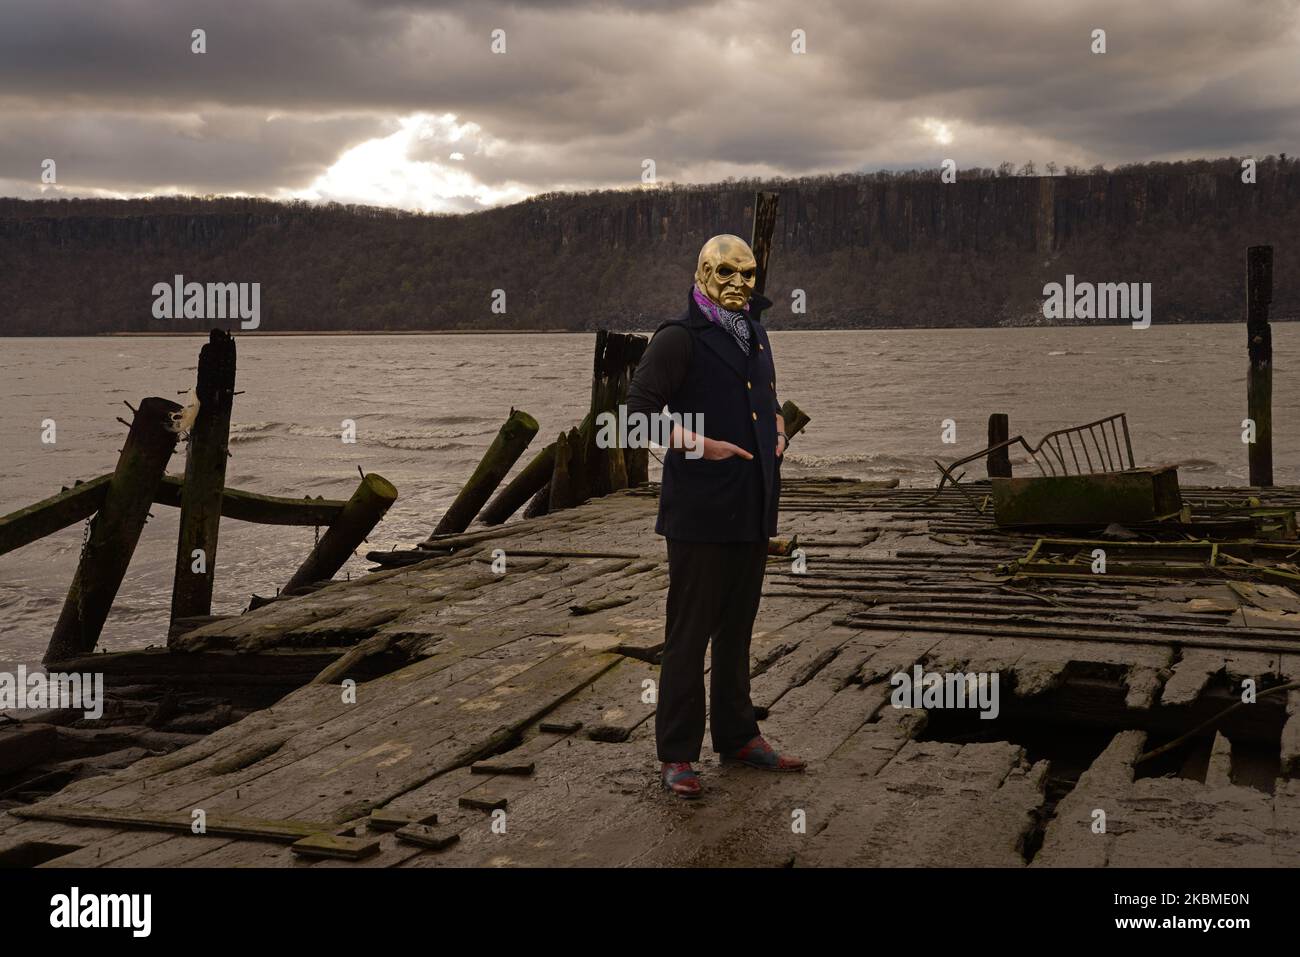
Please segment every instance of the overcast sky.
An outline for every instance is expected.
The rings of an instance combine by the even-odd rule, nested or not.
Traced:
[[[368,203],[434,211],[471,210],[553,190],[637,185],[650,158],[660,181],[711,182],[730,176],[798,175],[936,166],[950,157],[962,168],[1034,160],[1038,167],[1300,151],[1300,0],[858,0],[643,0],[631,3],[533,0],[0,0],[0,195],[244,194]],[[41,184],[42,161],[56,161],[57,186]],[[195,29],[205,30],[206,53],[192,53]],[[1092,53],[1096,29],[1105,30],[1106,53]],[[793,31],[803,31],[806,53],[792,52]],[[492,52],[496,30],[504,31],[505,52]]]

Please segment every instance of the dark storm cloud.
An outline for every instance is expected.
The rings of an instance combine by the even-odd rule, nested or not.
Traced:
[[[222,192],[261,193],[271,184],[311,181],[332,163],[342,147],[391,131],[384,120],[370,116],[334,117],[288,116],[267,117],[242,111],[214,111],[202,115],[105,113],[71,111],[54,113],[0,113],[0,168],[13,178],[37,180],[44,158],[56,158],[59,183],[66,188],[95,188],[132,193],[148,192],[161,187],[180,188],[197,193]]]
[[[1297,133],[1297,0],[1244,0],[1230,6],[1207,0],[971,3],[967,0],[809,4],[795,0],[609,2],[544,0],[423,2],[416,0],[8,0],[0,14],[0,181],[30,179],[33,157],[71,156],[77,186],[132,192],[168,187],[284,194],[304,189],[353,144],[392,133],[403,116],[453,114],[463,127],[453,135],[441,125],[410,137],[408,159],[436,165],[432,178],[443,208],[467,208],[492,199],[494,187],[520,192],[637,183],[643,159],[654,159],[660,178],[681,180],[896,167],[954,157],[960,166],[992,166],[1004,159],[1092,165],[1172,156],[1286,151]],[[206,29],[208,53],[190,53],[190,32]],[[791,54],[791,30],[807,31],[807,55]],[[1089,52],[1094,28],[1107,30],[1107,54]],[[491,54],[490,34],[506,30],[507,54]]]

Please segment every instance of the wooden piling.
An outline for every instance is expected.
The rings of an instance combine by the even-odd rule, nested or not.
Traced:
[[[752,233],[750,245],[757,264],[756,273],[755,292],[760,295],[764,295],[768,269],[768,264],[772,247],[780,194],[770,191],[760,191],[755,194]]]
[[[805,413],[791,400],[787,400],[782,404],[781,411],[782,417],[785,424],[785,430],[788,442],[810,422],[810,417]]]
[[[629,485],[629,478],[625,454],[624,450],[621,445],[616,444],[605,451],[607,474],[606,480],[610,492],[626,489]]]
[[[550,492],[551,484],[548,478],[547,483],[540,488],[532,498],[524,512],[524,518],[529,519],[543,516],[549,513]]]
[[[549,491],[546,487],[550,481],[554,466],[555,445],[553,441],[540,451],[496,496],[480,513],[479,520],[483,525],[493,526],[504,523],[521,507],[543,491],[549,504]],[[589,416],[578,428],[583,431],[588,427]]]
[[[569,434],[560,432],[554,445],[553,467],[552,476],[548,486],[549,492],[548,512],[571,507],[574,503],[573,498],[572,449]]]
[[[521,410],[512,409],[509,416],[483,458],[433,532],[434,536],[460,533],[466,529],[538,432],[538,423],[532,416]]]
[[[492,526],[502,524],[550,481],[554,467],[556,444],[551,442],[533,458],[516,476],[484,509],[478,518],[482,524]]]
[[[616,412],[617,398],[611,386],[611,379],[617,375],[617,370],[621,365],[625,336],[602,329],[597,332],[593,364],[593,372],[589,408],[589,420],[583,430],[584,450],[581,456],[585,463],[583,484],[589,496],[601,496],[609,491],[609,471],[607,465],[607,450],[598,447],[597,438],[600,431],[597,419],[602,413]],[[581,504],[587,495],[572,504]]]
[[[625,458],[628,486],[634,489],[649,482],[649,450],[648,446],[625,450]]]
[[[122,581],[177,440],[171,421],[173,414],[181,411],[180,405],[159,397],[144,398],[135,414],[102,505],[94,518],[75,574],[43,660],[47,664],[89,653],[94,649]]]
[[[1013,476],[1009,453],[1009,448],[1004,447],[990,452],[986,458],[987,474],[989,478],[999,477],[1008,478]],[[1007,441],[1009,437],[1009,416],[1004,413],[992,413],[988,419],[988,433],[987,446],[991,447]]]
[[[320,539],[309,556],[282,590],[282,594],[291,594],[316,582],[329,580],[335,575],[384,515],[398,497],[397,489],[385,479],[373,473],[365,475],[339,516]]]
[[[1247,323],[1249,363],[1247,385],[1248,416],[1255,424],[1255,441],[1248,445],[1249,476],[1250,486],[1273,486],[1272,418],[1272,350],[1269,308],[1272,298],[1272,280],[1273,250],[1271,246],[1252,246],[1247,249]]]
[[[236,348],[234,339],[222,330],[212,329],[208,343],[202,347],[198,362],[196,394],[199,404],[197,416],[190,431],[184,483],[181,494],[181,513],[171,606],[171,622],[183,617],[210,615],[229,445],[229,430],[236,374]],[[202,552],[201,571],[195,571],[195,551]]]

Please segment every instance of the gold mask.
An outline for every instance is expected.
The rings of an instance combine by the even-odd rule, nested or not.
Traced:
[[[705,243],[700,252],[695,277],[695,284],[710,300],[728,310],[741,311],[748,302],[756,283],[756,260],[749,245],[742,238],[729,234],[714,236]]]

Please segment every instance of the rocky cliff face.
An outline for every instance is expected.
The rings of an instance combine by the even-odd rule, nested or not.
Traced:
[[[504,209],[457,217],[421,216],[376,209],[279,204],[256,200],[0,202],[0,333],[63,334],[207,328],[207,318],[160,320],[153,317],[153,285],[182,273],[188,281],[261,283],[263,329],[642,328],[680,309],[700,244],[716,232],[749,233],[755,183],[542,197]],[[1300,166],[1284,159],[1261,162],[1255,184],[1243,184],[1236,162],[1136,169],[1117,174],[1045,177],[962,176],[948,185],[931,173],[894,177],[848,177],[775,186],[781,196],[768,294],[777,304],[765,320],[777,328],[963,325],[1042,322],[1043,285],[1071,275],[1084,282],[1151,282],[1155,322],[1234,320],[1241,317],[1245,246],[1262,243],[1275,245],[1275,318],[1300,316]],[[504,289],[505,313],[492,309]],[[807,312],[791,310],[801,297]]]

